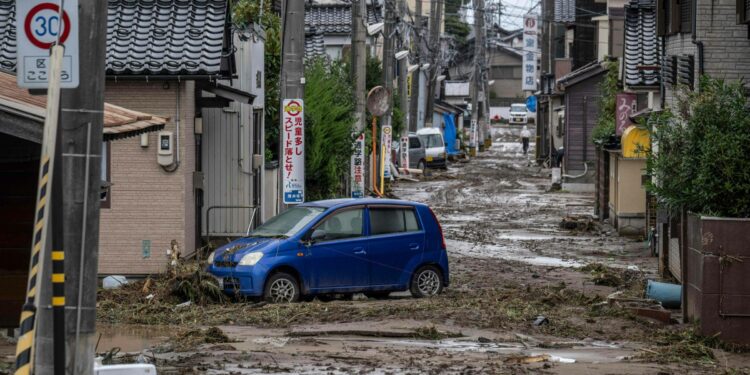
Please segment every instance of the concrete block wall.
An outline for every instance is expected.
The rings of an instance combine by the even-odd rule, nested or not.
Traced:
[[[743,24],[739,25],[736,22],[736,10],[735,0],[698,0],[697,7],[696,39],[704,43],[704,73],[712,77],[730,80],[736,80],[742,78],[750,79],[750,43],[748,26]],[[695,56],[695,86],[697,87],[699,76],[699,69],[697,48],[692,42],[692,35],[687,33],[668,36],[666,40],[666,56],[690,54]],[[672,106],[676,104],[676,94],[673,88],[667,86],[665,100],[666,105]]]
[[[166,172],[157,162],[158,139],[156,133],[148,133],[148,148],[140,147],[140,136],[110,142],[111,153],[110,172],[112,184],[110,194],[111,207],[102,209],[100,223],[99,274],[147,275],[165,270],[167,263],[166,252],[172,240],[177,240],[184,254],[195,250],[195,215],[193,185],[193,173],[195,167],[194,114],[194,82],[187,81],[179,84],[180,98],[180,154],[181,164],[175,172]],[[164,130],[176,132],[178,82],[155,82],[135,81],[121,82],[107,81],[105,96],[107,102],[127,108],[169,118]],[[151,240],[151,255],[145,258],[142,251],[142,240]]]

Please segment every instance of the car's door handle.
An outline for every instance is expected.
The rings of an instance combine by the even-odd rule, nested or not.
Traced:
[[[420,245],[417,243],[411,243],[409,246],[410,250],[418,250],[420,249]]]
[[[354,254],[359,255],[365,255],[367,254],[363,247],[358,247],[353,249],[354,250]]]

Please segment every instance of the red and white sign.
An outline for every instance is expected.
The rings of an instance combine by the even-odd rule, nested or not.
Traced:
[[[621,136],[626,128],[634,124],[630,119],[631,115],[637,111],[637,95],[630,93],[618,93],[616,96],[616,135]]]
[[[365,145],[365,134],[363,133],[355,138],[353,153],[351,159],[351,198],[363,198],[365,195],[365,177],[364,173],[365,163],[364,155]]]
[[[78,57],[79,53],[78,12],[78,0],[64,0],[64,11],[60,12],[58,2],[54,0],[16,0],[17,60],[17,82],[20,88],[47,88],[49,83],[50,63],[50,48],[57,43],[64,45],[63,65],[61,73],[61,88],[77,88],[79,83],[79,68]]]
[[[282,108],[283,112],[282,117],[283,123],[282,146],[283,153],[281,157],[282,164],[283,204],[299,204],[304,202],[305,175],[304,134],[304,105],[302,99],[284,99]]]

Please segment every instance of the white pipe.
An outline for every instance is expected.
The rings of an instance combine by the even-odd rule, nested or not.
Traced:
[[[587,163],[584,162],[583,164],[585,169],[583,173],[579,175],[574,176],[565,174],[562,175],[562,177],[567,178],[575,179],[584,177],[587,174],[588,170]]]

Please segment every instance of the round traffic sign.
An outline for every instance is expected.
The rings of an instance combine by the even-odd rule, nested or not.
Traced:
[[[53,3],[40,3],[29,11],[24,21],[24,31],[29,41],[35,46],[41,49],[49,49],[58,41],[58,34],[61,30],[62,34],[59,37],[59,41],[62,45],[66,42],[71,30],[69,17],[67,12],[62,12],[63,23],[60,25],[60,10],[58,5]]]

